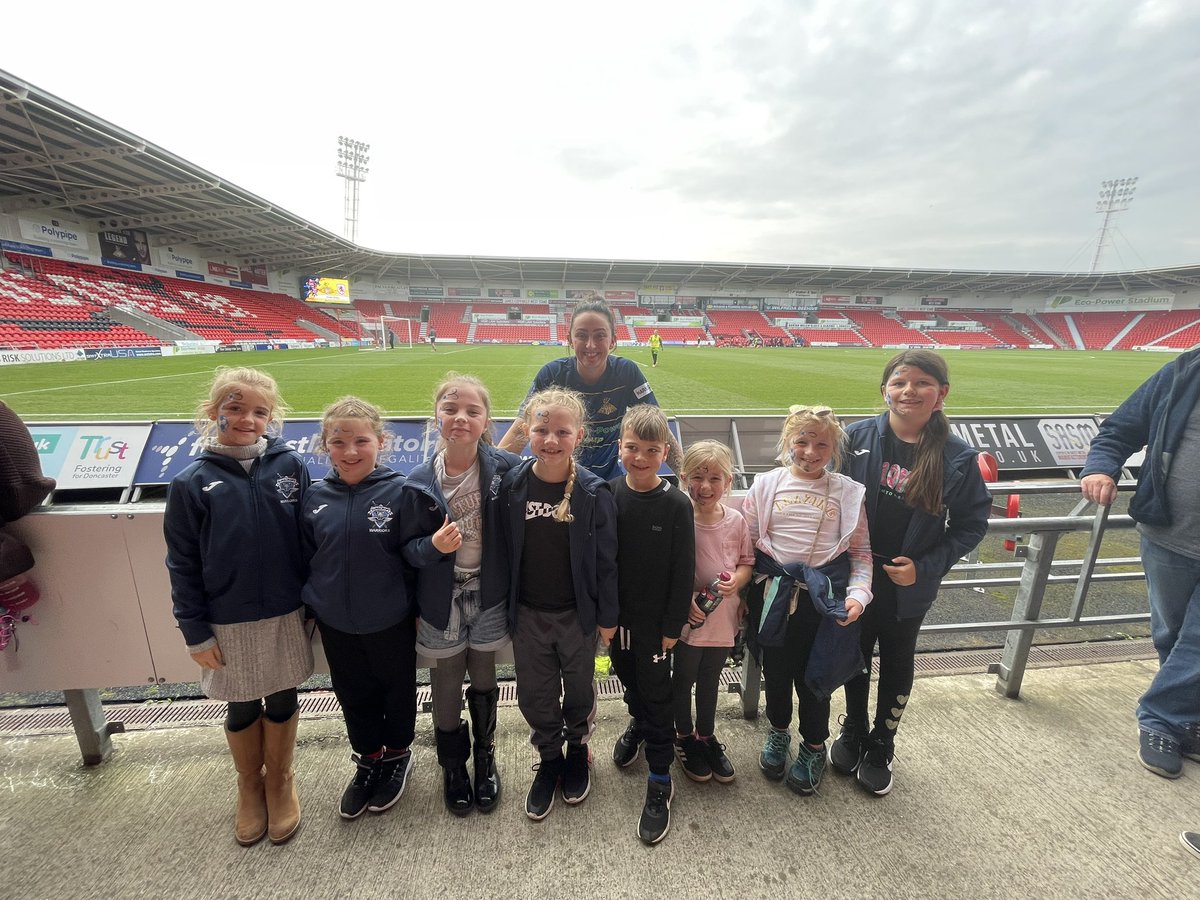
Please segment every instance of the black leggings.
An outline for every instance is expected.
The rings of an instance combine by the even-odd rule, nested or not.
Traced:
[[[231,732],[237,732],[252,726],[264,712],[269,720],[275,723],[287,722],[298,709],[298,692],[296,688],[291,688],[268,695],[265,699],[233,702],[228,702],[225,728]]]
[[[694,729],[699,736],[711,737],[714,732],[720,677],[731,648],[725,647],[693,646],[681,641],[674,646],[672,679],[673,707],[676,731],[680,735],[691,735]],[[692,715],[692,691],[695,686],[695,705],[696,713],[694,725]]]
[[[874,597],[861,617],[861,647],[864,660],[871,660],[877,641],[879,646],[879,670],[875,718],[872,724],[868,719],[870,673],[855,677],[845,685],[847,718],[862,725],[873,725],[872,734],[878,737],[894,737],[911,692],[914,681],[914,664],[917,639],[924,615],[898,620],[895,586],[880,567],[876,564],[873,585]]]

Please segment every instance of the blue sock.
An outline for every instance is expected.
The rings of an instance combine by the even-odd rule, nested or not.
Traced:
[[[670,774],[663,774],[649,773],[649,781],[664,785],[669,785],[671,782],[671,778]]]

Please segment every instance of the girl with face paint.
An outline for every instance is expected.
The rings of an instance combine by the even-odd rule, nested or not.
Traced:
[[[785,573],[793,577],[797,564],[818,571],[830,584],[832,599],[844,603],[844,615],[836,616],[841,627],[853,624],[871,601],[871,554],[861,485],[827,468],[841,459],[844,432],[839,419],[828,406],[793,406],[785,419],[779,443],[780,468],[756,477],[742,507],[758,556],[748,606],[756,623],[766,602],[790,604],[784,633],[769,636],[759,633],[769,731],[760,759],[760,768],[768,779],[785,780],[789,788],[803,796],[815,794],[824,774],[830,710],[829,695],[819,696],[806,682],[809,658],[815,655],[823,618],[803,585],[792,598],[774,596],[781,579],[779,570],[792,567]],[[799,729],[801,740],[789,767],[793,688],[799,699]]]
[[[907,350],[887,362],[879,388],[887,409],[876,417],[855,422],[847,430],[849,445],[842,471],[865,486],[867,514],[875,560],[874,587],[876,598],[862,618],[862,653],[868,662],[879,644],[879,675],[874,720],[868,717],[869,675],[855,677],[845,686],[847,711],[840,734],[830,749],[830,762],[836,773],[854,775],[862,788],[880,797],[892,790],[895,736],[912,689],[917,638],[924,617],[936,597],[941,580],[955,561],[975,547],[985,534],[992,503],[977,464],[977,453],[951,432],[943,407],[951,386],[944,358],[929,350]]]
[[[208,696],[228,702],[225,732],[239,777],[234,839],[246,847],[268,835],[275,844],[287,841],[300,825],[300,808],[291,770],[298,720],[297,686],[313,672],[310,642],[304,630],[301,596],[307,565],[301,547],[299,516],[302,495],[311,482],[303,459],[277,437],[285,408],[274,378],[253,368],[221,368],[196,413],[201,456],[169,484],[164,524],[175,616],[190,654],[201,668],[201,688]]]
[[[680,475],[692,502],[695,537],[695,574],[688,623],[675,646],[672,675],[672,700],[676,731],[676,753],[687,777],[694,781],[732,782],[736,774],[714,732],[720,676],[746,610],[739,593],[750,581],[753,571],[754,554],[749,528],[740,512],[720,502],[732,484],[733,464],[730,449],[715,441],[700,441],[691,445],[684,454]],[[695,596],[716,580],[723,601],[707,617],[695,603]],[[693,686],[695,690],[695,721],[692,715]]]
[[[500,801],[501,783],[495,764],[494,737],[499,693],[495,673],[495,651],[510,642],[505,603],[507,562],[502,556],[496,502],[500,480],[520,458],[492,446],[490,393],[475,376],[450,372],[434,389],[431,429],[437,440],[434,457],[411,472],[404,487],[401,517],[407,561],[416,571],[419,620],[416,645],[423,655],[438,660],[433,673],[433,713],[438,760],[443,769],[443,802],[450,813],[461,817],[473,811],[491,812]],[[470,685],[466,696],[472,731],[461,718],[464,675],[470,673]],[[474,781],[466,767],[473,754]]]

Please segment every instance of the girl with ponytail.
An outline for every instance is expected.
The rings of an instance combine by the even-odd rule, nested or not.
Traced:
[[[977,453],[951,432],[943,407],[950,385],[945,359],[930,350],[908,350],[895,355],[885,366],[880,388],[887,410],[875,418],[858,421],[849,426],[842,470],[866,487],[866,507],[875,569],[873,581],[874,600],[861,617],[863,656],[868,662],[879,642],[879,674],[874,725],[868,721],[869,671],[845,684],[847,710],[840,735],[830,749],[831,768],[844,775],[855,774],[861,787],[881,797],[892,789],[895,734],[912,690],[916,643],[920,626],[937,595],[941,580],[954,563],[980,543],[986,531],[991,501],[977,463]]]
[[[533,457],[510,469],[499,486],[499,502],[510,569],[508,611],[516,671],[518,704],[531,729],[531,740],[540,757],[526,801],[526,814],[537,822],[548,815],[561,784],[562,799],[571,806],[583,802],[590,790],[591,753],[588,745],[596,713],[597,691],[593,675],[598,638],[607,643],[616,631],[618,615],[616,585],[616,507],[610,485],[575,461],[587,427],[585,401],[578,393],[562,388],[551,388],[531,395],[521,412]]]

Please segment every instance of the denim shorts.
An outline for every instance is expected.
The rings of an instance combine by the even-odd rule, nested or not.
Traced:
[[[510,642],[507,619],[507,609],[502,605],[497,605],[485,610],[480,610],[480,595],[478,591],[462,591],[456,587],[451,603],[451,610],[446,629],[440,631],[422,618],[417,631],[417,645],[419,653],[433,659],[443,659],[455,656],[467,648],[488,652],[498,650]]]

